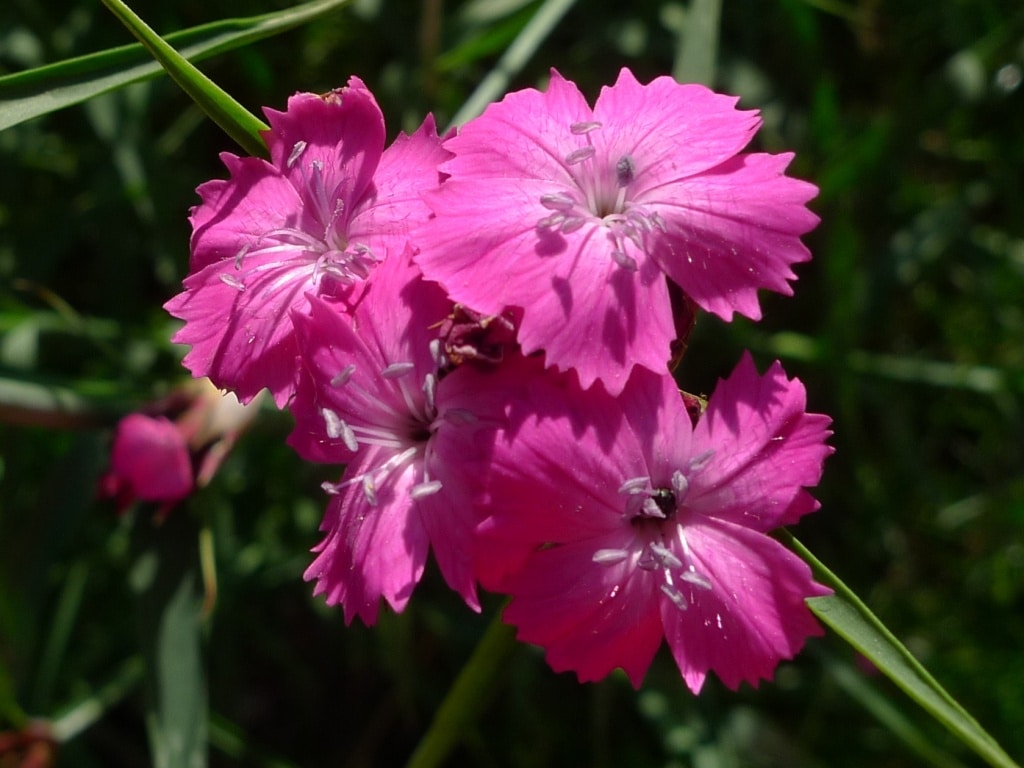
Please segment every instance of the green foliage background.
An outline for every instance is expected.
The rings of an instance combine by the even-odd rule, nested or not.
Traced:
[[[693,46],[716,51],[710,83],[764,113],[756,149],[797,152],[791,173],[818,183],[821,226],[807,238],[816,260],[801,267],[794,297],[763,296],[764,322],[700,320],[681,374],[689,390],[707,392],[749,347],[763,366],[776,356],[808,385],[810,408],[833,415],[836,451],[818,493],[823,509],[800,525],[798,536],[856,591],[1013,756],[1024,756],[1024,392],[1024,12],[1016,1],[739,0],[722,3],[718,39],[683,34],[714,2],[579,0],[512,82],[513,88],[541,85],[553,66],[593,96],[626,65],[642,80],[664,73],[701,76]],[[93,494],[117,414],[164,394],[184,376],[161,304],[179,290],[189,254],[187,212],[200,182],[226,174],[216,155],[236,148],[164,77],[0,131],[0,730],[24,728],[30,717],[56,720],[109,693],[101,718],[59,747],[57,766],[148,766],[146,675],[161,662],[148,651],[162,586],[144,580],[145,555],[156,550],[163,566],[196,569],[198,529],[205,523],[213,534],[219,583],[217,606],[199,637],[208,704],[212,766],[399,766],[409,756],[489,619],[469,613],[431,570],[405,615],[384,617],[378,627],[344,626],[340,611],[324,608],[301,579],[325,501],[318,485],[338,469],[305,465],[283,445],[289,418],[268,411],[243,438],[212,485],[154,529],[147,508],[121,519]],[[659,658],[639,694],[620,676],[586,687],[550,671],[535,650],[520,647],[450,765],[753,766],[974,765],[955,743],[829,636],[780,669],[775,683],[733,693],[711,680],[699,698],[687,693],[667,655]],[[295,90],[324,91],[359,75],[377,95],[393,134],[415,128],[429,110],[446,124],[539,7],[519,0],[393,2],[361,0],[319,22],[202,63],[203,70],[250,109],[281,107]],[[0,75],[127,43],[128,34],[101,5],[81,0],[15,1],[0,8]],[[134,8],[160,32],[287,7],[269,0],[135,4]],[[24,384],[43,385],[82,406],[71,416],[13,407],[11,393]]]

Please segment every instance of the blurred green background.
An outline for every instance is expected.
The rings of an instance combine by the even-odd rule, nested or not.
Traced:
[[[821,224],[807,239],[815,260],[799,268],[795,297],[763,296],[764,322],[700,320],[680,375],[688,390],[708,392],[749,347],[763,366],[776,356],[808,385],[809,409],[833,415],[836,453],[817,492],[823,507],[795,531],[882,619],[1013,756],[1024,756],[1024,360],[1024,8],[1017,0],[795,0],[734,2],[578,0],[510,83],[512,88],[543,85],[550,66],[577,82],[591,98],[626,65],[643,81],[660,74],[705,81],[763,112],[755,149],[797,152],[791,173],[818,183]],[[289,417],[266,411],[242,439],[212,484],[155,527],[147,507],[121,518],[94,494],[117,414],[165,394],[184,377],[161,304],[178,291],[189,257],[187,212],[199,182],[226,174],[216,154],[236,149],[168,79],[162,77],[0,132],[0,731],[22,731],[34,717],[55,721],[74,735],[57,750],[58,766],[148,766],[146,673],[155,662],[182,678],[204,669],[205,693],[187,687],[155,708],[166,715],[209,700],[209,763],[215,766],[390,766],[404,763],[496,608],[471,615],[431,569],[403,616],[384,615],[378,627],[344,626],[340,610],[326,609],[301,579],[326,501],[319,484],[339,470],[305,465],[284,446]],[[548,669],[536,649],[521,648],[495,687],[491,702],[448,764],[488,766],[850,766],[977,765],[973,758],[833,636],[779,669],[775,682],[733,694],[711,679],[699,698],[688,694],[667,654],[660,655],[639,694],[619,675],[585,687]],[[429,110],[445,126],[541,6],[520,0],[360,0],[309,26],[203,62],[202,68],[248,108],[281,107],[294,90],[325,91],[358,74],[378,97],[392,135],[415,127]],[[129,35],[101,5],[83,0],[11,0],[0,9],[0,75],[129,42]],[[160,656],[161,609],[197,587],[199,529],[211,532],[218,582],[217,607],[170,660]],[[160,32],[285,8],[281,1],[178,1],[134,6]],[[63,396],[64,412],[24,407],[26,392]],[[187,574],[186,593],[145,574],[157,552],[161,574]],[[0,752],[0,766],[21,765],[15,751]]]

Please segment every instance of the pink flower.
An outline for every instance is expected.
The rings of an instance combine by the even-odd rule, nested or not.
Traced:
[[[347,622],[357,615],[367,624],[375,623],[381,597],[396,611],[403,610],[421,576],[431,547],[446,582],[475,610],[479,609],[473,570],[472,535],[479,518],[474,509],[472,482],[479,475],[486,455],[481,433],[499,426],[504,408],[491,397],[493,373],[466,364],[440,374],[443,355],[438,329],[454,308],[438,285],[424,281],[408,255],[393,257],[381,264],[352,317],[341,315],[321,299],[312,299],[310,316],[295,315],[304,368],[292,409],[297,425],[288,442],[306,459],[347,465],[339,482],[324,485],[332,497],[321,528],[326,534],[305,577],[316,582],[315,594],[325,594],[328,604],[342,604]]]
[[[390,253],[404,251],[407,232],[430,214],[418,195],[438,183],[437,164],[449,155],[442,150],[431,117],[411,136],[402,135],[384,152],[384,119],[372,95],[358,78],[352,77],[348,86],[322,95],[299,93],[289,99],[287,111],[265,110],[271,126],[266,138],[272,161],[221,154],[232,178],[207,182],[198,188],[203,203],[192,210],[191,272],[184,282],[185,291],[164,305],[171,314],[187,322],[172,340],[193,346],[183,362],[196,376],[207,375],[220,387],[234,390],[245,402],[266,386],[281,407],[294,393],[296,346],[289,311],[307,309],[307,292],[342,302],[354,300],[375,265]]]
[[[554,670],[574,670],[582,681],[598,680],[620,666],[637,687],[664,637],[689,688],[697,693],[711,670],[730,688],[769,677],[780,660],[794,656],[807,636],[821,633],[803,599],[828,592],[813,582],[809,567],[765,532],[794,521],[818,506],[804,488],[818,482],[827,453],[828,417],[805,413],[805,388],[796,380],[788,380],[777,362],[762,378],[746,355],[733,374],[719,385],[695,428],[671,378],[637,370],[617,402],[597,388],[582,392],[570,376],[538,380],[506,435],[495,444],[486,498],[491,514],[479,527],[480,583],[513,595],[503,618],[518,627],[518,639],[542,645]]]
[[[200,487],[206,486],[240,434],[256,414],[257,403],[242,406],[233,395],[218,392],[206,378],[179,389],[153,407],[151,413],[131,413],[120,420],[115,431],[108,472],[100,480],[99,495],[115,499],[119,511],[123,511],[136,501],[160,502],[159,517]]]
[[[124,509],[137,499],[152,502],[164,502],[170,507],[192,493],[194,482],[190,454],[186,438],[174,423],[164,416],[150,416],[139,413],[132,413],[120,420],[116,428],[112,450],[110,470],[101,481],[103,495],[117,498],[119,508]]]
[[[614,86],[603,89],[592,110],[574,84],[553,71],[547,93],[529,89],[510,94],[444,144],[456,157],[440,166],[451,177],[425,198],[436,215],[416,235],[424,275],[443,284],[453,300],[485,314],[499,314],[507,305],[524,309],[519,339],[525,354],[544,349],[548,365],[576,370],[585,389],[599,378],[613,395],[622,390],[634,365],[663,372],[675,336],[666,275],[702,308],[729,320],[735,312],[759,319],[758,288],[790,294],[791,265],[810,258],[799,238],[819,221],[804,205],[817,193],[814,185],[782,175],[793,155],[739,154],[759,126],[757,112],[735,110],[736,99],[662,76],[643,86],[624,68]]]

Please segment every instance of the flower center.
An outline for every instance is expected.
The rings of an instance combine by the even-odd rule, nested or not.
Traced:
[[[226,284],[242,292],[263,272],[277,272],[270,290],[307,278],[319,293],[329,293],[331,280],[346,286],[366,279],[378,259],[368,246],[347,241],[345,206],[337,188],[329,192],[325,185],[322,160],[317,159],[300,168],[304,184],[300,195],[318,227],[314,232],[298,226],[279,227],[260,234],[254,241],[243,246],[234,257],[234,273],[222,273],[219,278]],[[293,168],[300,160],[307,146],[307,142],[299,141],[293,147],[286,164],[287,169]],[[268,260],[244,270],[244,262],[254,256],[263,256],[280,254],[281,258]]]
[[[435,494],[443,489],[440,481],[431,479],[429,469],[433,452],[430,439],[444,420],[438,418],[435,397],[437,378],[434,372],[427,373],[420,388],[410,387],[409,376],[416,369],[412,362],[395,362],[378,372],[381,379],[392,382],[399,396],[394,404],[389,404],[377,394],[372,400],[376,400],[380,409],[375,424],[349,424],[330,408],[320,408],[328,438],[339,440],[353,453],[366,446],[376,446],[385,449],[379,454],[383,460],[377,465],[337,483],[323,483],[323,489],[330,494],[336,494],[351,486],[359,486],[369,506],[377,506],[379,488],[398,470],[411,463],[418,463],[422,476],[421,481],[409,488],[409,496],[414,500]],[[333,387],[345,387],[366,398],[370,395],[354,377],[356,366],[350,363],[330,381]]]
[[[711,580],[697,568],[686,538],[684,521],[680,519],[689,489],[689,478],[700,472],[709,464],[714,452],[708,451],[693,458],[687,463],[685,472],[678,469],[674,471],[668,485],[655,487],[647,475],[626,479],[618,490],[626,499],[624,514],[636,535],[630,549],[599,549],[592,556],[593,562],[609,566],[626,562],[641,570],[658,575],[658,588],[678,610],[685,610],[697,600],[697,590],[707,591],[713,588]]]
[[[645,255],[649,252],[648,235],[657,229],[665,232],[665,225],[658,213],[633,200],[632,193],[638,173],[637,163],[631,155],[624,154],[612,163],[599,157],[590,135],[603,126],[599,121],[570,124],[570,134],[586,136],[587,144],[568,153],[562,160],[576,183],[575,188],[542,195],[539,203],[551,213],[538,220],[537,227],[542,230],[567,234],[578,230],[590,221],[606,228],[611,247],[610,256],[619,267],[632,272],[638,269],[636,254]]]

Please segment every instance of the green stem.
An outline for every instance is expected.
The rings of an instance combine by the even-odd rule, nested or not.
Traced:
[[[258,157],[266,157],[269,153],[260,133],[269,129],[265,123],[247,110],[229,94],[218,86],[159,36],[121,0],[103,0],[104,5],[126,26],[178,84],[204,111],[219,126],[249,154]]]
[[[434,720],[407,764],[406,768],[434,768],[440,765],[464,736],[467,730],[480,714],[486,697],[493,694],[493,683],[515,647],[514,630],[501,622],[500,610],[495,616],[471,657],[460,673],[435,716]]]
[[[927,712],[994,768],[1021,768],[980,725],[938,682],[855,594],[788,531],[781,530],[776,535],[809,564],[818,582],[835,590],[833,595],[807,599],[808,605],[818,618],[869,660]]]

